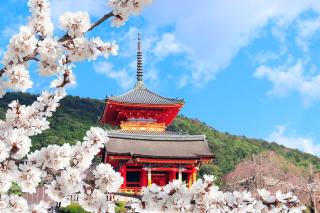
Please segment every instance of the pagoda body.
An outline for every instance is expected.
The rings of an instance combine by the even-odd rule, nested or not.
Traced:
[[[112,165],[115,170],[119,171],[124,179],[124,182],[121,187],[121,192],[132,193],[139,193],[142,187],[149,187],[153,183],[163,186],[175,179],[185,180],[189,187],[196,181],[196,175],[202,163],[210,162],[214,157],[210,151],[204,135],[185,135],[166,131],[166,127],[170,124],[184,105],[184,100],[167,98],[159,95],[146,88],[143,82],[142,55],[140,40],[140,35],[138,41],[137,66],[137,81],[133,89],[126,93],[118,96],[107,97],[104,110],[100,118],[100,123],[107,124],[120,127],[120,130],[109,132],[109,140],[105,147],[104,162]]]

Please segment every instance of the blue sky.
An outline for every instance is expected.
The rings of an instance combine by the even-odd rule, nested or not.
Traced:
[[[273,141],[320,156],[320,75],[319,68],[320,53],[318,49],[320,42],[320,1],[264,0],[222,1],[212,0],[193,1],[177,0],[156,0],[138,17],[132,17],[123,28],[116,29],[111,27],[109,22],[98,27],[90,36],[99,36],[106,40],[116,40],[120,46],[119,56],[95,61],[79,63],[74,70],[77,77],[77,85],[68,89],[68,94],[103,99],[107,95],[121,94],[131,88],[135,82],[136,34],[141,31],[143,39],[145,83],[149,88],[165,96],[183,98],[187,101],[182,113],[188,117],[197,118],[221,131]],[[6,0],[0,2],[1,25],[0,55],[4,51],[9,39],[28,18],[27,0]],[[87,10],[93,21],[110,10],[105,6],[106,0],[64,0],[54,0],[52,4],[52,16],[57,27],[58,17],[65,11]],[[40,79],[37,75],[35,67],[30,66],[35,86],[30,92],[37,93],[47,86],[50,79]],[[62,34],[57,30],[57,36]]]

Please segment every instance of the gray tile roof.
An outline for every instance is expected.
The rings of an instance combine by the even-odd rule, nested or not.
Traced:
[[[121,131],[109,132],[109,140],[106,145],[106,149],[108,154],[129,155],[139,157],[167,158],[173,158],[177,159],[179,158],[198,159],[202,157],[213,157],[213,155],[209,149],[208,144],[204,135],[190,135],[168,134],[166,133],[157,135],[148,133],[147,131],[143,133],[130,133]]]
[[[140,104],[157,104],[161,105],[174,104],[183,104],[185,100],[181,99],[173,99],[164,97],[157,94],[153,92],[146,88],[142,83],[142,85],[137,84],[133,89],[119,96],[115,96],[107,97],[107,100],[109,100],[123,103]]]

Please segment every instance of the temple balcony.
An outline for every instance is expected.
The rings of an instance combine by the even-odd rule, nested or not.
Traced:
[[[128,131],[135,130],[151,131],[155,131],[164,132],[166,127],[165,124],[166,123],[149,122],[141,121],[121,121],[121,122],[120,126],[121,130],[130,130]]]

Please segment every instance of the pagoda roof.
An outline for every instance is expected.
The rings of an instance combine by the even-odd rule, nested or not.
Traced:
[[[212,158],[214,157],[210,150],[205,135],[185,135],[164,131],[166,132],[158,132],[156,135],[154,132],[146,131],[134,131],[134,132],[119,130],[121,131],[115,131],[109,132],[109,140],[106,145],[107,154],[122,155],[127,155],[135,157],[165,158],[183,159],[187,158],[188,159]]]
[[[167,98],[159,95],[153,92],[148,89],[140,82],[138,82],[135,87],[131,90],[121,95],[117,96],[115,96],[107,97],[107,101],[110,100],[115,102],[131,104],[138,104],[157,105],[167,105],[184,104],[184,100],[182,99],[177,99]]]

